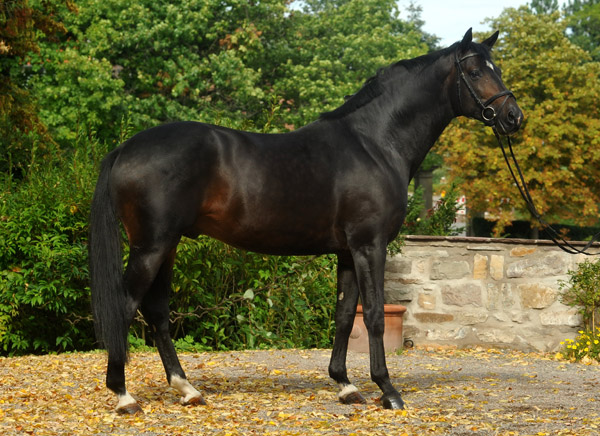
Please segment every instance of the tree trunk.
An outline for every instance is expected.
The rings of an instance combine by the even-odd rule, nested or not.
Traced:
[[[422,187],[423,191],[424,205],[424,209],[421,213],[421,218],[425,218],[428,212],[433,206],[433,171],[429,170],[421,171],[421,170],[416,173],[414,180],[415,190],[419,187]]]

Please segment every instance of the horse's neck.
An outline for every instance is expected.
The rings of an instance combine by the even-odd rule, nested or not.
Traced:
[[[361,109],[362,113],[357,116],[356,128],[363,136],[370,135],[370,144],[387,151],[386,155],[395,155],[410,172],[412,176],[443,131],[455,115],[450,98],[453,82],[448,79],[449,69],[447,60],[441,59],[436,62],[445,62],[445,64],[432,65],[416,73],[405,73],[402,77],[389,79],[383,94],[370,104]]]

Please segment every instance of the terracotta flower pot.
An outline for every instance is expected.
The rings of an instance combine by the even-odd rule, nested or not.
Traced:
[[[384,346],[386,352],[393,352],[403,348],[403,334],[402,330],[403,324],[403,316],[407,309],[406,306],[395,304],[384,304],[385,321]],[[360,352],[369,352],[369,343],[367,330],[363,318],[363,310],[362,305],[358,305],[355,319],[348,346],[349,350]]]

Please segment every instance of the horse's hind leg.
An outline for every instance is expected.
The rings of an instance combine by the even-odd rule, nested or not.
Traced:
[[[337,289],[338,287],[335,318],[336,324],[336,330],[333,349],[329,369],[330,377],[336,381],[340,387],[340,391],[338,395],[340,401],[345,404],[362,404],[366,402],[358,390],[349,380],[347,375],[346,360],[349,336],[353,327],[359,290],[352,258],[348,252],[347,255],[338,255]]]
[[[162,265],[150,289],[142,301],[141,311],[151,328],[170,386],[178,390],[182,396],[181,401],[182,405],[202,405],[206,404],[201,394],[188,382],[181,366],[169,332],[169,296],[171,292],[172,269],[175,256],[175,248]]]
[[[128,329],[143,299],[157,276],[162,264],[176,246],[178,241],[172,241],[168,243],[157,243],[148,248],[132,247],[124,279],[127,294],[126,303],[124,328]],[[114,392],[118,398],[117,412],[121,414],[131,414],[141,412],[141,408],[134,398],[128,393],[125,383],[125,359],[116,359],[109,351],[106,383],[108,388]]]

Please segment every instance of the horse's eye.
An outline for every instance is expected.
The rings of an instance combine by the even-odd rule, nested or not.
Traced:
[[[475,69],[471,71],[470,70],[469,74],[472,79],[475,80],[481,77],[482,77],[482,75],[481,70],[477,69]]]

